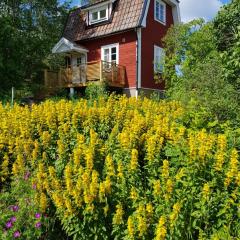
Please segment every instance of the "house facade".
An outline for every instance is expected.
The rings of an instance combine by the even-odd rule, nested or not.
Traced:
[[[100,70],[100,79],[104,76],[113,76],[116,78],[112,82],[119,82],[118,79],[121,75],[121,86],[126,94],[133,96],[138,94],[139,90],[149,91],[156,90],[160,91],[164,89],[164,83],[156,82],[154,78],[155,73],[161,73],[164,54],[162,39],[171,25],[179,23],[180,19],[179,4],[178,0],[98,0],[93,4],[89,4],[70,12],[62,37],[53,49],[53,53],[61,53],[66,55],[66,63],[72,70],[71,78],[73,82],[89,81],[95,71],[90,63],[102,62],[97,70]],[[76,72],[81,68],[81,74]],[[83,74],[82,73],[88,68],[87,73]],[[75,67],[77,71],[72,71]],[[72,84],[71,88],[75,87]]]

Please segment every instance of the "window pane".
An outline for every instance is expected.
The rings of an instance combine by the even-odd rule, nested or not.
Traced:
[[[98,12],[93,12],[92,15],[92,20],[94,21],[98,20]]]
[[[110,52],[108,48],[106,49],[104,49],[104,61],[105,61],[109,62],[110,60],[110,53],[109,55]]]
[[[100,12],[100,19],[105,18],[106,18],[106,9],[102,10]]]
[[[116,54],[112,54],[111,58],[112,56],[112,59],[110,60],[115,61],[117,60],[117,55]]]
[[[164,49],[163,49],[159,47],[155,47],[154,50],[154,65],[155,69],[153,69],[157,72],[161,72],[159,73],[163,72],[164,66]]]
[[[156,17],[159,21],[159,18],[160,6],[159,2],[156,2],[156,10],[155,8],[156,15]]]
[[[77,60],[77,66],[81,65],[82,62],[81,59],[82,61],[81,57],[78,57]]]
[[[117,50],[116,47],[114,47],[110,50],[112,50],[112,54],[116,54]]]

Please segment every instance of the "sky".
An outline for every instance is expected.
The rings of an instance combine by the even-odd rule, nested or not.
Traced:
[[[211,20],[216,14],[222,5],[227,3],[231,1],[229,0],[180,0],[180,4],[181,18],[183,22],[187,22],[193,19],[198,18],[203,18],[206,20]],[[80,1],[81,0],[73,0],[73,5],[75,6],[79,5]]]

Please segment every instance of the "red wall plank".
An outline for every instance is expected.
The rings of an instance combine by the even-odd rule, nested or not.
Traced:
[[[85,41],[85,42],[82,41],[78,43],[84,46],[89,50],[88,57],[88,61],[93,61],[102,59],[101,58],[101,46],[117,43],[119,43],[119,64],[125,66],[126,68],[127,81],[126,88],[131,87],[135,87],[136,85],[136,35],[135,31],[131,31],[122,33],[119,34],[113,35],[98,39]]]
[[[156,45],[162,47],[162,43],[161,39],[165,36],[168,29],[173,23],[172,7],[171,6],[167,4],[166,11],[167,11],[166,16],[166,25],[164,25],[159,22],[154,20],[154,0],[151,0],[147,17],[147,23],[146,28],[142,28],[142,83],[142,87],[145,88],[161,89],[162,91],[164,88],[164,83],[158,84],[155,83],[154,78],[154,45]]]

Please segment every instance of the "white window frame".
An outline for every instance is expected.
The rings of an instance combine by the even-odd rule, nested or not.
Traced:
[[[119,64],[119,43],[113,43],[115,44],[106,45],[102,46],[101,49],[101,60],[104,61],[104,51],[105,49],[109,49],[110,56],[111,58],[111,49],[115,47],[116,47],[116,64]],[[112,62],[112,59],[110,59],[110,62]]]
[[[108,5],[104,5],[104,6],[97,8],[95,8],[89,11],[89,22],[90,26],[92,24],[94,24],[105,21],[109,19],[109,12]],[[106,10],[106,17],[102,18],[100,18],[100,13],[102,10]],[[95,13],[96,11],[98,15],[98,19],[97,20],[93,20],[92,18],[92,14]]]
[[[154,5],[154,17],[155,21],[157,21],[164,25],[166,25],[166,3],[161,0],[155,0]],[[164,11],[163,22],[162,20],[157,18],[157,14],[156,7],[158,1],[159,5],[162,5],[164,9]],[[160,16],[160,8],[159,10],[159,18]]]
[[[164,64],[165,50],[162,48],[156,45],[154,45],[154,72],[157,73],[162,73],[164,68]],[[157,55],[159,52],[159,61],[155,60],[157,59]],[[157,65],[160,64],[159,66]]]

